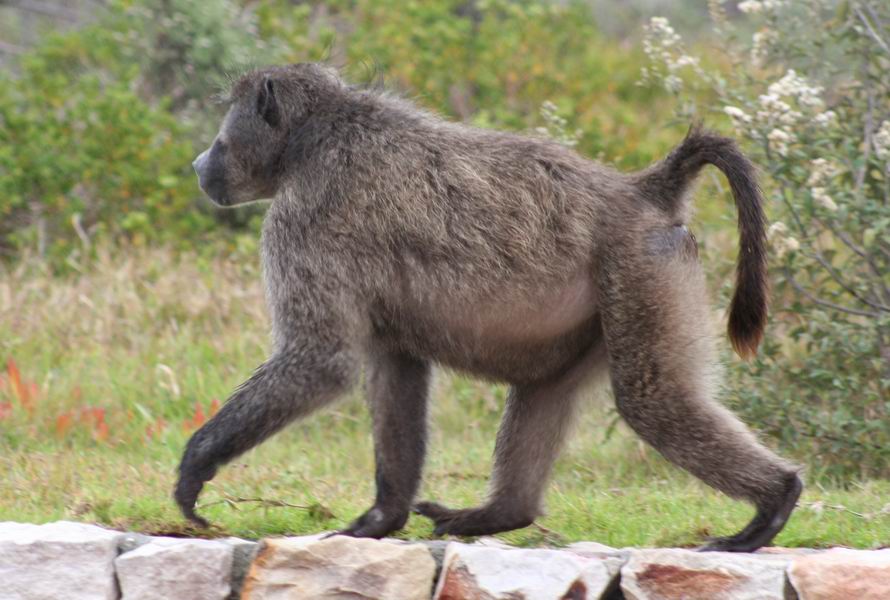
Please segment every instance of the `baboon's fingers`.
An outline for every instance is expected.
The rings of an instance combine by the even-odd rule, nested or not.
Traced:
[[[208,435],[209,423],[196,432],[188,442],[179,466],[179,477],[174,490],[174,498],[184,516],[200,527],[206,527],[210,524],[195,512],[196,503],[205,483],[213,478],[217,469],[213,462],[213,454],[207,452],[208,445],[207,440],[213,437]]]
[[[201,528],[205,528],[209,527],[209,522],[195,512],[195,507],[198,495],[204,484],[198,483],[196,491],[187,495],[185,493],[180,494],[179,490],[180,486],[177,486],[176,500],[183,515],[189,520],[197,526]]]
[[[174,492],[174,497],[183,515],[196,525],[202,528],[208,528],[209,522],[195,512],[196,503],[205,482],[211,479],[214,474],[204,477],[198,475],[197,471],[188,467],[184,461],[180,468],[180,476]]]
[[[457,511],[446,507],[438,503],[429,501],[416,502],[412,507],[412,511],[416,514],[424,516],[434,521]]]
[[[194,508],[190,508],[188,509],[184,509],[183,511],[186,518],[199,528],[206,529],[210,527],[209,521],[197,514],[194,510]]]
[[[436,502],[423,501],[417,503],[412,507],[412,511],[416,514],[426,517],[432,520],[435,526],[434,531],[434,536],[440,536],[451,533],[450,528],[451,523],[458,515],[462,511],[448,508]]]
[[[488,505],[477,508],[467,509],[450,509],[435,502],[420,502],[415,505],[414,511],[433,520],[435,524],[434,535],[477,536],[488,535],[523,528],[531,524],[534,519],[527,516],[514,515],[509,512],[509,507],[500,507],[496,505]]]

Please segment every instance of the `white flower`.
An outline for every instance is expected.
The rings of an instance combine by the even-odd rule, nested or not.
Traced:
[[[764,62],[768,55],[769,46],[776,40],[776,34],[773,30],[764,29],[753,34],[752,38],[751,59],[755,66],[761,66]]]
[[[758,97],[760,104],[765,108],[772,108],[778,105],[784,107],[780,110],[786,110],[790,109],[790,106],[780,100],[778,95],[774,94],[763,94]]]
[[[649,25],[645,27],[647,32],[652,38],[656,38],[658,42],[661,46],[668,47],[672,46],[680,42],[681,38],[675,31],[669,23],[668,19],[661,17],[651,17]]]
[[[673,62],[673,68],[678,69],[687,66],[694,66],[698,64],[698,58],[696,58],[685,54],[678,57],[676,61]]]
[[[727,106],[723,108],[724,112],[733,119],[746,123],[751,123],[751,117],[738,107],[731,106]]]
[[[811,191],[814,201],[827,210],[834,212],[839,208],[823,187],[814,187]]]
[[[768,93],[777,97],[794,95],[798,86],[798,78],[795,71],[793,69],[789,69],[783,77],[777,81],[769,85],[768,89]]]
[[[752,117],[739,108],[732,106],[725,106],[723,110],[731,119],[736,130],[740,132],[746,131],[747,127],[752,121]]]
[[[799,111],[789,110],[785,112],[778,115],[778,120],[781,124],[786,126],[793,125],[801,119],[803,115]]]
[[[785,125],[793,125],[802,115],[798,111],[794,111],[788,103],[780,99],[779,95],[771,93],[760,95],[758,99],[763,110],[757,112],[757,119],[763,122],[773,122],[777,121]]]
[[[762,11],[764,7],[760,1],[754,0],[746,0],[738,4],[737,8],[742,12],[748,14],[753,14],[758,13]]]
[[[813,123],[819,127],[826,128],[836,124],[837,120],[837,114],[833,111],[829,110],[817,114],[812,118]]]
[[[783,236],[788,233],[788,228],[784,223],[780,221],[776,221],[768,228],[767,235],[769,239],[771,239],[777,236]]]
[[[669,75],[664,78],[664,84],[667,91],[673,93],[679,92],[682,88],[682,80],[678,77],[673,75]]]
[[[886,121],[883,121],[879,129],[873,136],[873,141],[877,158],[881,160],[890,160],[890,120]]]
[[[780,258],[789,252],[794,252],[800,249],[800,243],[794,237],[790,236],[787,226],[781,221],[777,221],[770,226],[767,233],[768,240],[775,250],[778,257]]]
[[[822,89],[821,87],[811,87],[803,90],[798,94],[798,101],[803,107],[818,110],[822,109],[824,107],[824,103],[820,96]]]
[[[789,69],[783,77],[769,86],[767,97],[773,97],[780,98],[784,97],[795,98],[801,107],[812,109],[821,109],[824,105],[821,96],[823,89],[822,87],[809,85],[806,79],[796,74],[793,69]]]
[[[665,17],[653,17],[645,27],[645,36],[643,42],[643,49],[649,60],[656,68],[644,70],[644,79],[649,79],[660,76],[665,79],[664,83],[669,91],[678,91],[681,86],[681,81],[673,76],[675,72],[686,67],[698,68],[699,59],[685,53],[681,38],[671,26]]]
[[[784,236],[774,240],[772,244],[776,252],[777,257],[781,258],[786,254],[790,252],[796,252],[800,247],[798,240],[790,236]]]
[[[774,149],[780,156],[787,156],[788,145],[794,141],[793,135],[781,129],[773,129],[767,136],[770,148]]]
[[[821,94],[823,88],[816,86],[810,86],[804,78],[796,74],[793,69],[789,69],[781,79],[775,82],[768,87],[768,93],[778,96],[790,96],[799,98],[803,97],[807,98]]]
[[[818,158],[811,161],[811,173],[807,181],[807,186],[816,187],[822,185],[841,172],[841,168],[836,162],[827,160],[823,158]]]

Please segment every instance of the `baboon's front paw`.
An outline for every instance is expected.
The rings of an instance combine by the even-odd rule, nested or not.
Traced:
[[[213,473],[206,477],[207,470],[203,473],[187,468],[181,468],[180,472],[180,476],[174,492],[174,498],[178,505],[183,515],[198,527],[205,528],[209,527],[209,522],[195,512],[196,503],[205,482],[212,478]]]
[[[176,501],[183,515],[190,521],[197,526],[203,528],[209,527],[209,522],[195,512],[196,501],[201,489],[203,486],[203,482],[188,480],[180,478],[175,490],[174,495]]]
[[[382,538],[393,532],[403,528],[408,518],[407,510],[394,510],[374,506],[346,528],[335,533],[334,535],[344,535],[356,537]]]

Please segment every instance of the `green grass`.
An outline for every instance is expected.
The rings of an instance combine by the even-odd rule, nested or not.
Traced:
[[[122,252],[103,252],[71,278],[50,277],[28,262],[0,275],[0,357],[14,360],[23,383],[19,386],[10,372],[0,380],[0,520],[43,522],[64,518],[153,533],[241,536],[251,538],[274,534],[305,534],[340,528],[368,508],[373,498],[373,457],[368,414],[358,394],[292,427],[223,469],[202,495],[203,512],[216,526],[211,532],[196,532],[185,524],[170,499],[177,461],[194,423],[196,402],[206,414],[214,398],[221,400],[264,359],[268,331],[255,259],[222,256],[213,260],[177,256],[164,250]],[[752,508],[714,492],[665,462],[620,425],[608,439],[605,432],[613,418],[607,393],[593,393],[560,461],[546,496],[547,514],[532,527],[498,536],[513,544],[536,545],[591,540],[614,546],[693,546],[708,535],[731,534],[752,518]],[[430,447],[422,495],[456,507],[477,504],[484,498],[495,434],[503,403],[504,389],[441,372],[436,377]],[[845,489],[811,483],[787,527],[776,540],[777,545],[877,547],[890,543],[890,512],[880,512],[890,501],[890,481],[849,482]],[[428,520],[413,515],[401,538],[429,538],[433,528]]]

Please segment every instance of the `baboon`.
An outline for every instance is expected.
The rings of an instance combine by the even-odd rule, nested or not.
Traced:
[[[221,207],[273,197],[262,228],[262,262],[273,331],[272,354],[187,443],[174,496],[185,516],[203,527],[208,523],[194,512],[197,496],[219,467],[301,417],[335,400],[354,385],[363,366],[373,424],[377,492],[373,506],[339,534],[379,538],[405,526],[411,509],[434,520],[436,534],[483,535],[529,526],[539,513],[543,490],[577,404],[578,390],[598,365],[609,370],[618,411],[631,428],[666,458],[722,492],[755,505],[756,517],[736,535],[710,540],[707,550],[752,551],[770,542],[786,522],[803,487],[795,468],[761,445],[739,420],[714,400],[716,367],[705,287],[695,240],[686,225],[690,211],[687,189],[705,164],[714,165],[727,176],[739,215],[740,254],[727,328],[732,345],[743,358],[754,354],[763,334],[767,309],[766,248],[762,202],[753,167],[731,140],[695,127],[664,160],[638,173],[622,174],[552,141],[452,123],[389,93],[345,83],[333,69],[315,63],[258,69],[243,76],[231,88],[228,112],[213,145],[194,160],[200,186]],[[415,503],[425,454],[428,389],[434,363],[511,386],[496,443],[490,497],[481,507],[454,510],[432,502]]]

